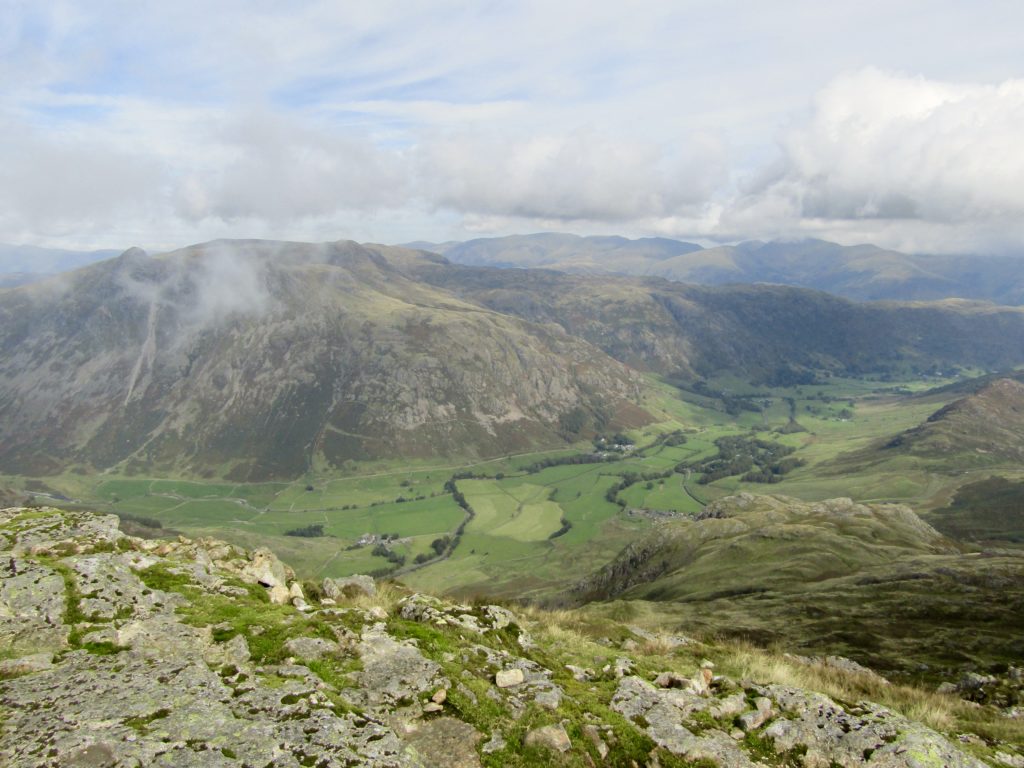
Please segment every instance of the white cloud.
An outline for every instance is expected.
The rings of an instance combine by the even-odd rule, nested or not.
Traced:
[[[585,131],[568,134],[535,136],[525,139],[464,135],[426,141],[417,154],[423,195],[434,205],[473,214],[494,214],[525,219],[629,221],[646,216],[661,216],[702,204],[726,178],[722,146],[711,137],[697,137],[676,148]]]
[[[72,246],[169,246],[226,236],[307,239],[442,240],[492,232],[564,229],[718,239],[808,235],[926,249],[1024,247],[1022,229],[1021,77],[1018,32],[1024,21],[1024,5],[987,0],[972,4],[871,0],[843,7],[798,0],[761,12],[738,0],[640,0],[628,7],[602,0],[473,5],[451,0],[351,4],[311,0],[280,5],[233,0],[135,5],[103,0],[11,1],[9,22],[0,31],[0,240]]]
[[[946,242],[956,227],[977,236],[980,245],[997,246],[1019,237],[1024,213],[1024,80],[1011,80],[995,85],[940,82],[867,69],[838,77],[818,94],[809,120],[788,128],[781,141],[781,160],[755,178],[723,218],[722,225],[732,230],[761,229],[783,233],[787,230],[853,231],[890,238],[902,228],[908,241],[922,248],[948,248]],[[1019,228],[1000,237],[999,229]]]

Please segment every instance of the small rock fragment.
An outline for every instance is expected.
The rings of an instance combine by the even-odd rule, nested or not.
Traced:
[[[560,724],[555,724],[542,727],[528,732],[523,743],[528,747],[534,747],[538,746],[562,753],[569,751],[572,745],[564,726]]]
[[[500,688],[505,688],[517,686],[523,683],[525,678],[522,670],[517,668],[502,670],[498,671],[495,676],[495,684]]]
[[[591,724],[584,726],[583,731],[584,734],[594,747],[601,759],[603,759],[609,754],[609,747],[602,738],[599,728],[595,725]]]
[[[482,751],[486,754],[490,754],[494,752],[499,751],[505,748],[506,742],[500,730],[494,731],[490,740],[482,746]]]

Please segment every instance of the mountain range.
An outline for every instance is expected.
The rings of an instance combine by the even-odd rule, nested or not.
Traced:
[[[0,470],[29,475],[112,468],[171,471],[244,480],[299,476],[310,469],[339,467],[351,460],[445,456],[471,458],[558,447],[601,432],[646,424],[643,375],[653,373],[688,379],[730,371],[758,381],[814,382],[816,377],[956,365],[998,369],[1024,363],[1024,310],[958,301],[903,304],[859,304],[811,290],[778,286],[697,287],[660,279],[460,266],[429,252],[348,242],[313,244],[260,241],[218,241],[152,257],[137,249],[64,275],[0,292]]]
[[[844,246],[816,239],[768,242],[756,241],[707,248],[691,243],[663,238],[584,237],[555,233],[540,233],[436,244],[418,243],[417,247],[441,253],[454,262],[468,265],[554,269],[567,272],[657,276],[681,282],[713,285],[739,283],[775,283],[816,289],[854,300],[931,300],[956,297],[991,301],[998,304],[1018,305],[1024,303],[1024,273],[1014,257],[986,255],[907,254],[870,245]]]
[[[661,237],[631,239],[619,236],[581,236],[563,233],[538,233],[435,243],[424,241],[408,243],[403,247],[437,253],[460,265],[527,269],[540,268],[580,274],[609,274],[661,277],[674,281],[709,285],[767,283],[810,288],[857,301],[886,300],[905,301],[959,298],[987,301],[1002,305],[1024,305],[1024,274],[1015,255],[959,254],[909,254],[867,244],[847,246],[816,239],[788,241],[751,241],[712,247]],[[13,287],[118,255],[116,250],[80,251],[0,244],[0,287]]]

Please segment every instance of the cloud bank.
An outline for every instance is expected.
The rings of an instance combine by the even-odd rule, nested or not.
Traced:
[[[875,1],[823,15],[820,4],[798,1],[759,17],[742,4],[640,2],[627,17],[619,6],[600,2],[466,7],[459,3],[381,3],[355,10],[332,3],[300,2],[283,9],[227,1],[210,10],[185,0],[171,6],[132,12],[119,3],[13,4],[12,22],[0,35],[0,99],[0,240],[72,247],[171,246],[219,237],[348,238],[393,242],[548,229],[664,235],[709,241],[814,236],[921,251],[1024,251],[1024,95],[1015,30],[1024,22],[1024,8],[994,1],[983,11],[909,1],[896,10]]]

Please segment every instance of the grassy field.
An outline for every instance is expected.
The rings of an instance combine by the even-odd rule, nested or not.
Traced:
[[[269,545],[305,577],[394,570],[404,558],[403,581],[435,591],[484,592],[519,596],[554,592],[607,562],[626,544],[665,515],[695,515],[707,501],[738,492],[779,493],[812,500],[846,495],[860,501],[902,501],[925,513],[949,506],[961,485],[996,475],[1016,476],[1023,468],[1009,467],[966,473],[907,456],[850,470],[846,457],[918,424],[955,395],[908,397],[940,382],[931,378],[898,382],[840,379],[800,387],[762,387],[736,380],[707,381],[699,392],[679,389],[652,378],[643,402],[656,421],[627,435],[636,447],[622,454],[609,452],[604,462],[544,465],[594,451],[591,446],[496,458],[471,464],[421,461],[397,465],[380,462],[358,466],[344,476],[317,472],[291,482],[240,484],[180,478],[142,478],[67,474],[49,478],[0,478],[0,485],[35,493],[38,500],[80,504],[158,522],[166,529],[223,538],[246,546]],[[718,439],[737,436],[790,446],[801,464],[769,484],[746,482],[737,473],[704,485],[687,467],[719,455]],[[434,557],[437,538],[458,536],[458,544],[447,556],[410,570],[416,558]],[[450,493],[453,476],[473,513],[471,519]],[[310,526],[321,526],[322,535],[308,538],[285,534]],[[381,536],[389,553],[372,554]],[[356,544],[376,536],[366,547]]]

